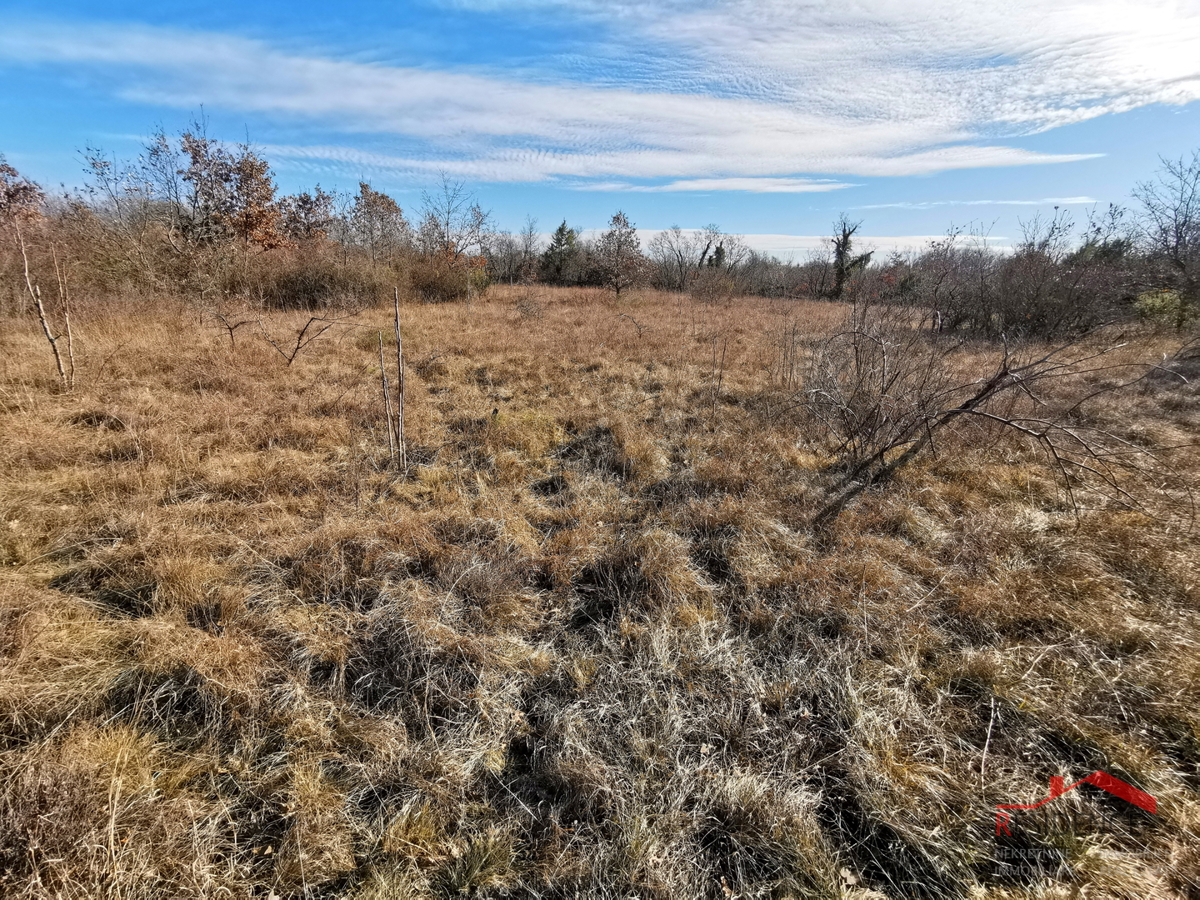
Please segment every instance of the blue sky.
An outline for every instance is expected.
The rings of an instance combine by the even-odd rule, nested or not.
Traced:
[[[22,172],[47,185],[80,183],[80,150],[92,145],[129,158],[156,125],[177,133],[202,107],[214,137],[251,140],[272,163],[281,189],[350,189],[365,179],[411,208],[442,171],[471,185],[501,227],[518,229],[529,214],[548,232],[563,219],[583,228],[601,227],[619,207],[643,230],[713,224],[778,254],[801,253],[843,211],[864,221],[862,232],[880,247],[914,245],[952,225],[979,224],[1002,242],[1019,234],[1020,221],[1063,205],[1081,219],[1093,204],[1126,203],[1135,183],[1152,175],[1160,155],[1178,157],[1200,147],[1200,0],[1128,0],[973,2],[958,0],[863,0],[837,4],[798,0],[662,0],[439,0],[389,4],[288,2],[17,2],[0,5],[0,149]]]

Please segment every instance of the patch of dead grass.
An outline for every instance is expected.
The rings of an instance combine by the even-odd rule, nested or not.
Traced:
[[[379,310],[311,345],[289,366],[255,335],[201,329],[184,309],[135,301],[79,315],[80,388],[61,394],[28,321],[5,322],[0,491],[0,885],[6,896],[610,896],[1029,897],[1085,886],[1097,896],[1189,896],[1195,889],[1200,776],[1196,543],[1168,519],[1106,506],[1074,513],[1046,461],[989,432],[964,430],[885,492],[867,494],[819,536],[807,528],[834,458],[801,424],[781,377],[781,336],[830,332],[846,315],[836,304],[738,298],[711,306],[645,290],[616,301],[599,291],[520,287],[466,305],[405,305],[410,471],[391,466],[377,387]],[[1029,839],[1065,846],[1077,883],[1019,884],[995,876],[994,804],[1040,798],[1050,775],[1082,777],[1100,767],[1158,795],[1158,818]],[[1154,379],[1088,408],[1091,420],[1135,439],[1186,443],[1194,426],[1188,391]],[[1130,361],[1164,351],[1163,337],[1145,334],[1119,352]],[[957,358],[964,374],[991,351],[981,347]],[[1182,472],[1200,471],[1193,449],[1172,457]],[[276,313],[268,324],[281,333],[300,319]]]

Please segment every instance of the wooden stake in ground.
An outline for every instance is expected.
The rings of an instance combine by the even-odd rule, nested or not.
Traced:
[[[395,430],[395,421],[393,416],[388,377],[386,371],[382,331],[378,332],[382,392],[384,401],[389,444],[389,457],[394,464],[397,454],[397,446]]]
[[[394,287],[394,326],[396,342],[398,382],[398,399],[395,426],[402,470],[407,474],[407,460],[404,421],[405,393],[405,382],[403,352],[400,325],[400,311],[398,287]]]

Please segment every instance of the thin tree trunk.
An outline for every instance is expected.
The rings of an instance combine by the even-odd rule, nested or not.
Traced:
[[[54,254],[54,263],[64,324],[64,333],[66,338],[68,367],[67,372],[68,388],[73,389],[75,381],[75,362],[73,348],[73,336],[70,318],[70,308],[69,291],[66,279],[65,273],[60,267],[55,249]]]
[[[29,294],[34,302],[43,332],[51,347],[59,377],[66,389],[70,391],[72,379],[68,376],[58,344],[59,337],[54,335],[51,329],[41,297],[40,288],[33,285],[30,273],[26,247],[19,225],[14,224],[23,261],[24,280]]]

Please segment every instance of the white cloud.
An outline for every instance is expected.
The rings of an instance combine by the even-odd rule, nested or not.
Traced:
[[[1047,198],[1030,200],[955,200],[870,204],[851,207],[856,210],[869,210],[894,208],[898,209],[919,210],[950,206],[958,207],[963,206],[1053,206],[1092,205],[1100,202],[1094,198],[1082,196],[1079,197]]]
[[[378,167],[417,173],[438,170],[481,181],[588,180],[620,190],[802,192],[840,189],[849,183],[819,176],[904,176],[958,169],[1072,162],[1092,157],[1092,153],[1043,154],[1003,145],[1004,139],[1154,102],[1183,104],[1200,98],[1200,0],[1009,1],[1002,5],[942,0],[862,0],[854,4],[827,4],[811,0],[730,0],[719,5],[696,0],[635,4],[574,0],[454,0],[463,5],[541,21],[547,16],[585,20],[598,48],[595,58],[574,57],[570,70],[512,73],[393,66],[291,52],[232,35],[129,26],[9,21],[0,37],[0,61],[96,68],[123,98],[188,110],[203,105],[396,141],[406,152],[388,155],[329,145],[279,148],[297,161]],[[638,66],[654,69],[654,91],[612,85]],[[641,185],[628,179],[667,179],[667,184]]]
[[[699,178],[675,180],[664,184],[650,185],[625,182],[605,181],[582,182],[573,186],[579,190],[614,192],[645,192],[650,193],[673,192],[689,192],[734,191],[758,193],[795,193],[828,192],[856,186],[850,183],[800,178],[768,177],[726,177],[722,178]]]
[[[865,0],[850,4],[830,4],[809,0],[730,0],[723,2],[665,2],[618,6],[611,13],[609,3],[516,0],[508,4],[486,0],[491,9],[575,11],[600,23],[619,23],[619,29],[643,44],[647,37],[678,52],[689,64],[679,68],[694,80],[696,66],[737,94],[788,98],[826,114],[899,119],[916,117],[957,123],[974,134],[1047,128],[1154,102],[1185,103],[1200,98],[1200,63],[1194,49],[1200,41],[1200,5],[1194,0],[1011,0],[1002,4],[964,3],[959,0]]]

